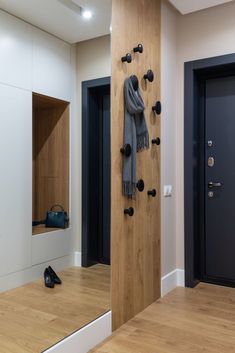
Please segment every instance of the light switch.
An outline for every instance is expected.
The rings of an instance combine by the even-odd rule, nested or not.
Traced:
[[[164,188],[164,196],[167,197],[171,197],[172,195],[172,185],[165,185]]]

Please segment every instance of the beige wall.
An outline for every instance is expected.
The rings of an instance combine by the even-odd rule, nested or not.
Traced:
[[[163,185],[168,184],[173,185],[173,194],[172,198],[162,198],[162,230],[162,252],[162,276],[170,272],[176,268],[176,253],[175,249],[176,245],[175,218],[175,161],[175,122],[176,88],[171,82],[176,80],[176,71],[177,67],[176,58],[176,12],[171,6],[164,2],[162,10],[163,16],[167,21],[162,21],[162,46],[161,51],[162,59],[162,78],[161,91],[163,107],[163,112],[161,137],[162,141],[161,146],[162,176],[161,174],[162,194],[163,196]],[[76,240],[75,249],[81,251],[81,82],[85,80],[94,79],[111,75],[111,67],[110,36],[104,36],[77,44],[77,93],[78,117],[75,128],[78,133],[78,139],[74,140],[72,148],[74,152],[73,158],[75,167],[74,188],[73,203],[74,207],[73,218],[73,229],[77,231],[75,235]],[[75,198],[75,194],[80,196]]]
[[[162,230],[161,239],[162,277],[176,268],[184,269],[184,205],[183,152],[184,114],[183,110],[184,98],[184,77],[183,70],[184,62],[187,61],[226,54],[235,52],[235,3],[233,2],[191,14],[182,16],[165,0],[162,3],[161,66],[161,94],[163,106],[161,134],[162,138],[161,151],[161,163],[162,173],[161,179],[162,191]],[[77,186],[76,195],[81,195],[81,108],[80,104],[81,100],[81,81],[111,75],[110,36],[103,37],[79,43],[77,47],[78,95],[78,108],[79,114],[76,127],[79,138],[74,143],[74,162],[76,166],[76,173]],[[78,196],[74,210],[75,214],[73,218],[75,225],[74,229],[78,229],[76,249],[81,250],[81,200]],[[163,198],[163,187],[166,183],[173,185],[173,193],[172,198]]]
[[[163,1],[161,11],[162,11],[161,40],[161,98],[162,102],[161,139],[161,212],[161,272],[163,276],[176,269],[176,227],[175,210],[176,206],[175,189],[175,172],[176,168],[175,151],[175,135],[176,125],[175,121],[176,101],[176,90],[177,54],[177,39],[176,35],[177,17],[177,13],[167,1]],[[163,193],[164,185],[173,185],[173,191],[172,197],[168,198],[164,198]]]
[[[183,157],[184,149],[183,145],[184,131],[184,62],[199,59],[233,53],[235,53],[235,2],[226,4],[187,15],[182,15],[173,8],[166,0],[162,0],[162,59],[161,82],[163,110],[162,119],[162,186],[169,183],[173,184],[173,196],[170,200],[162,198],[162,276],[176,268],[184,270],[184,162]]]
[[[227,54],[235,52],[235,2],[226,4],[185,16],[179,15],[177,22],[177,46],[178,66],[177,70],[178,74],[177,83],[177,105],[176,124],[177,128],[175,133],[176,141],[176,205],[176,249],[177,259],[176,264],[178,268],[184,268],[184,204],[183,199],[184,195],[183,188],[184,184],[183,167],[183,156],[184,110],[184,62],[199,59]]]
[[[74,179],[76,184],[76,188],[74,188],[74,193],[72,196],[74,199],[73,206],[74,204],[73,217],[73,229],[76,234],[74,234],[76,240],[75,249],[80,252],[81,248],[81,176],[82,178],[81,169],[82,169],[81,165],[82,161],[81,156],[82,155],[81,136],[82,127],[81,122],[81,115],[82,109],[81,98],[81,85],[82,81],[111,76],[111,52],[110,35],[105,36],[82,42],[77,44],[77,96],[78,116],[75,128],[76,129],[78,138],[74,140],[72,148],[74,152],[72,164],[73,162],[75,166]]]

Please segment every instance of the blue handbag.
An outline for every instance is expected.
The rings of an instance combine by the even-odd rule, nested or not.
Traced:
[[[67,213],[61,205],[54,205],[47,213],[46,221],[45,223],[46,227],[51,228],[60,228],[64,229],[68,228],[69,224],[69,219]],[[60,209],[59,211],[55,211],[55,208],[59,208]]]
[[[37,226],[43,224],[48,228],[58,228],[65,229],[69,227],[69,219],[67,213],[61,205],[55,205],[50,209],[51,210],[47,212],[46,219],[41,221],[33,221],[32,225],[35,226]],[[55,208],[59,208],[60,209],[59,211],[55,211]]]

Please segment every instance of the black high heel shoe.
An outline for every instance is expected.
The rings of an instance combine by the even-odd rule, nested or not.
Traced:
[[[62,281],[61,280],[52,268],[50,265],[48,268],[48,270],[55,284],[62,284]]]
[[[49,271],[47,267],[44,272],[44,278],[45,286],[49,288],[54,288],[55,284],[54,280]]]

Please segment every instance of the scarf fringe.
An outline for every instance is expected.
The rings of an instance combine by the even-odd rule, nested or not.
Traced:
[[[149,134],[147,130],[146,132],[142,133],[142,134],[137,136],[137,152],[142,150],[144,149],[148,149],[149,147]]]
[[[134,196],[136,192],[136,183],[134,183],[130,181],[123,181],[123,194],[126,196],[130,197],[130,198]]]

